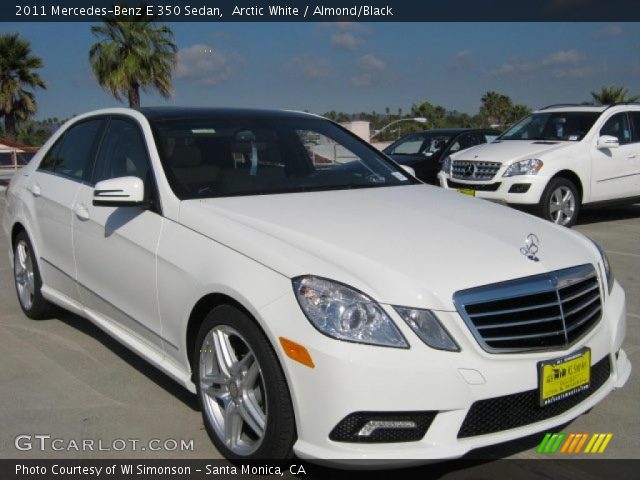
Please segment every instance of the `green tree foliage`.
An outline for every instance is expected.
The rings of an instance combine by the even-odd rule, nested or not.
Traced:
[[[140,90],[157,90],[165,99],[172,94],[172,72],[175,65],[177,48],[172,31],[169,27],[158,23],[154,19],[132,22],[127,22],[113,16],[104,18],[104,25],[91,26],[91,31],[99,40],[90,47],[89,58],[95,76],[100,85],[120,102],[126,96],[130,107],[140,107]]]
[[[628,88],[616,86],[604,86],[598,91],[591,91],[592,101],[599,105],[610,105],[615,103],[636,102],[640,100],[640,95],[630,96]]]
[[[0,34],[0,115],[4,120],[4,131],[7,136],[15,137],[19,123],[29,119],[37,110],[37,104],[33,90],[39,88],[46,89],[46,83],[36,71],[44,66],[41,58],[32,54],[29,41],[21,39],[18,34]]]

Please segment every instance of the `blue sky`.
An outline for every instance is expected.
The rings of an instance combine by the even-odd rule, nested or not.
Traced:
[[[142,95],[142,105],[189,105],[300,109],[321,113],[330,110],[353,112],[403,108],[406,112],[411,105],[425,100],[468,113],[477,112],[484,91],[496,90],[510,95],[514,101],[534,107],[557,102],[577,102],[589,99],[589,91],[606,84],[625,85],[635,94],[640,94],[640,25],[636,23],[605,24],[593,23],[334,23],[172,23],[175,38],[180,50],[178,67],[174,79],[175,93],[173,99],[165,100],[155,95]],[[37,93],[39,108],[38,119],[53,116],[66,117],[96,108],[117,105],[116,101],[100,89],[92,75],[87,58],[88,50],[94,40],[86,23],[0,23],[0,32],[17,32],[32,42],[33,51],[44,59],[45,66],[40,73],[48,83],[48,89]]]

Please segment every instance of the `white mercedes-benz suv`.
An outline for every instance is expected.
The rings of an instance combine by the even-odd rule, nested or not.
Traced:
[[[601,250],[583,235],[517,211],[422,184],[388,158],[335,123],[314,115],[290,112],[211,109],[114,109],[83,114],[66,123],[9,185],[4,226],[10,241],[18,300],[27,317],[42,318],[59,306],[90,320],[198,396],[206,429],[219,451],[230,458],[286,458],[294,454],[306,459],[405,463],[459,457],[472,449],[548,430],[581,415],[627,381],[632,367],[621,345],[625,334],[625,296]]]
[[[478,197],[531,208],[541,217],[565,226],[571,226],[576,222],[581,206],[593,206],[640,202],[640,104],[621,104],[609,106],[551,106],[537,111],[526,117],[491,143],[470,148],[445,159],[439,177],[441,186]]]

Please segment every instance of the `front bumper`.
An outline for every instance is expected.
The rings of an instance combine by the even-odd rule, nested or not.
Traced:
[[[550,179],[549,177],[537,175],[533,176],[527,176],[501,177],[500,171],[491,181],[473,181],[454,179],[442,171],[438,173],[438,179],[441,187],[453,190],[457,189],[449,186],[449,180],[464,188],[476,189],[478,187],[483,188],[475,191],[475,196],[481,198],[508,204],[535,205],[539,203],[545,188]],[[510,192],[513,186],[520,184],[528,184],[528,190],[523,193],[516,193]],[[499,186],[493,191],[484,190],[484,188],[491,188],[499,183]]]
[[[626,325],[625,294],[617,282],[605,303],[602,319],[584,338],[567,350],[538,353],[492,355],[482,350],[456,312],[437,312],[439,318],[460,345],[462,352],[436,351],[424,345],[390,307],[384,306],[411,345],[410,350],[369,346],[330,339],[316,331],[304,317],[292,294],[288,295],[262,309],[260,313],[267,333],[274,341],[282,335],[307,347],[315,364],[313,370],[286,357],[280,348],[276,349],[289,385],[296,417],[298,439],[294,447],[295,453],[302,458],[349,465],[355,460],[360,464],[410,464],[460,457],[474,449],[534,434],[568,422],[593,407],[614,389],[623,386],[630,374],[631,365],[621,347]],[[581,403],[559,415],[544,421],[508,430],[474,437],[458,438],[458,432],[470,408],[475,401],[537,389],[537,361],[561,357],[584,346],[591,348],[593,365],[608,355],[611,359],[611,375],[602,386]],[[380,412],[439,411],[425,435],[420,441],[392,443],[350,443],[333,441],[328,437],[333,428],[350,413],[363,412]]]

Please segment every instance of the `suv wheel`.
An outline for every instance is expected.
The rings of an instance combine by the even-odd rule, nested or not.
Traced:
[[[574,183],[567,179],[563,178],[556,178],[551,180],[545,189],[538,207],[540,216],[559,225],[570,227],[575,224],[580,210],[580,197],[577,189]]]
[[[234,307],[223,305],[212,310],[202,323],[195,345],[194,364],[198,398],[207,432],[217,448],[228,459],[282,459],[291,457],[293,444],[296,438],[294,415],[287,385],[274,351],[262,332],[251,318]]]
[[[31,243],[25,231],[21,231],[15,238],[13,253],[14,266],[13,270],[14,276],[14,281],[20,306],[26,316],[32,319],[45,319],[51,317],[55,311],[55,307],[42,296],[41,292],[42,282],[38,266]]]

